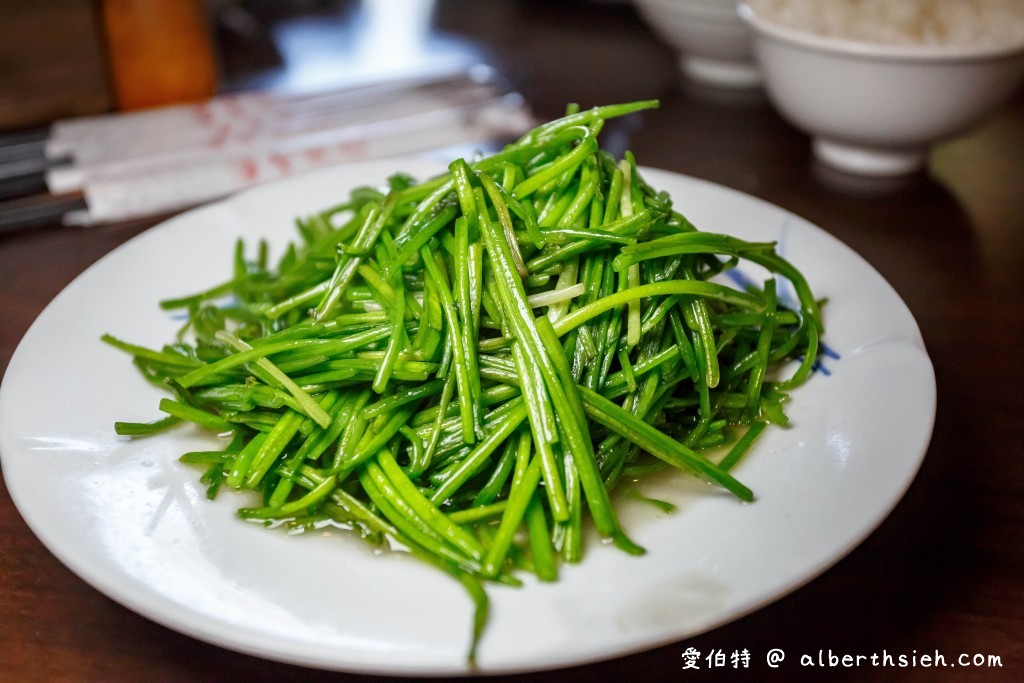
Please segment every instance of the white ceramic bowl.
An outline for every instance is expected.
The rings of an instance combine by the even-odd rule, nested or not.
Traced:
[[[633,0],[637,10],[655,33],[676,50],[682,72],[694,81],[718,87],[749,88],[761,84],[760,72],[754,60],[751,31],[739,17],[737,10],[737,0]]]
[[[814,154],[823,163],[840,170],[863,175],[896,176],[914,172],[924,165],[930,145],[974,126],[1006,100],[1024,77],[1024,44],[996,48],[877,44],[826,37],[781,25],[757,14],[750,5],[742,4],[738,14],[753,28],[755,53],[760,64],[768,97],[787,120],[812,136]]]

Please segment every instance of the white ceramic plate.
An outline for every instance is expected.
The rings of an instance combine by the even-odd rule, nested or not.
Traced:
[[[317,667],[364,672],[445,675],[464,673],[472,606],[460,585],[435,570],[400,554],[375,555],[360,540],[340,534],[291,537],[240,521],[233,513],[244,501],[226,490],[215,503],[206,502],[197,470],[176,462],[181,452],[215,446],[211,437],[186,427],[158,437],[133,441],[113,435],[113,422],[154,420],[161,392],[143,381],[125,355],[98,341],[103,332],[155,347],[171,339],[180,323],[156,306],[158,300],[207,288],[228,276],[233,243],[240,234],[253,246],[265,235],[277,253],[294,235],[292,217],[335,204],[356,184],[380,184],[395,168],[425,175],[438,167],[420,159],[346,166],[258,188],[237,197],[181,215],[140,235],[99,261],[62,292],[33,324],[13,357],[0,392],[0,453],[9,492],[30,527],[60,560],[103,593],[157,622],[203,640],[259,656]],[[678,512],[666,515],[636,501],[622,501],[622,517],[629,534],[650,551],[640,558],[592,542],[582,564],[564,569],[558,583],[489,588],[493,612],[479,651],[480,672],[541,670],[608,658],[685,639],[757,609],[817,576],[863,540],[894,507],[920,466],[930,436],[935,412],[934,374],[914,319],[896,293],[865,261],[825,232],[779,208],[722,187],[668,172],[647,170],[648,182],[671,193],[678,207],[701,228],[759,240],[780,239],[784,253],[804,271],[819,297],[827,296],[825,341],[842,356],[795,393],[788,409],[793,427],[769,430],[737,470],[759,498],[749,505],[682,477],[667,477],[645,487],[646,492],[678,503]]]

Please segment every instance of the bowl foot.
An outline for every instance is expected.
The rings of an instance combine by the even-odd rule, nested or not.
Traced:
[[[813,140],[813,152],[821,162],[831,167],[842,171],[859,175],[886,177],[906,175],[916,172],[923,167],[927,154],[927,148],[913,148],[893,149],[866,147],[818,137]]]
[[[680,61],[680,67],[684,75],[697,82],[708,85],[726,88],[752,88],[760,86],[762,82],[761,73],[756,65],[748,62],[723,60],[691,56],[681,56]]]

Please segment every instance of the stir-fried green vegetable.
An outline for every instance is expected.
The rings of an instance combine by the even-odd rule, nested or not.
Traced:
[[[171,390],[158,406],[165,416],[149,424],[118,423],[118,434],[141,437],[188,421],[232,437],[223,450],[185,453],[180,460],[206,468],[202,478],[211,499],[222,488],[258,492],[257,503],[238,512],[245,519],[284,521],[299,531],[325,523],[345,524],[375,543],[390,538],[463,582],[477,606],[470,659],[487,618],[486,581],[518,585],[517,570],[533,571],[542,580],[556,580],[559,563],[581,560],[584,520],[625,552],[643,553],[619,524],[611,493],[622,482],[669,466],[694,474],[749,502],[754,493],[729,473],[769,422],[785,424],[784,393],[802,383],[812,370],[822,329],[817,304],[801,274],[765,243],[699,231],[676,210],[669,197],[646,184],[631,155],[619,161],[598,147],[597,135],[607,119],[657,105],[643,102],[578,111],[541,126],[493,156],[477,161],[455,160],[444,175],[419,182],[397,174],[383,190],[359,188],[342,205],[298,221],[300,237],[272,267],[264,244],[251,262],[239,242],[231,276],[217,287],[161,305],[187,311],[187,323],[174,343],[153,351],[104,336],[105,341],[130,354],[146,378]],[[791,281],[800,304],[786,307],[772,278],[761,288],[736,289],[711,280],[744,259]],[[775,368],[799,357],[794,374],[777,380]]]

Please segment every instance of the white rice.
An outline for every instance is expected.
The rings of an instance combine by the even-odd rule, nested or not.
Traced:
[[[747,4],[761,18],[792,28],[826,36],[878,44],[1000,48],[1024,45],[1024,0],[747,0]]]

